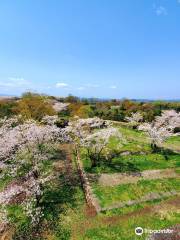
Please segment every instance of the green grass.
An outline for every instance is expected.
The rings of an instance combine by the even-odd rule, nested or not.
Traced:
[[[157,199],[149,201],[143,202],[144,203],[135,204],[130,206],[126,206],[121,208],[115,208],[111,210],[103,211],[101,214],[105,216],[111,217],[116,216],[122,216],[126,214],[129,214],[142,209],[147,207],[154,206],[160,203],[162,203],[175,197],[173,196],[174,197],[170,196],[172,197],[165,197],[162,199]]]
[[[119,209],[110,210],[99,214],[94,217],[89,217],[84,214],[82,208],[79,208],[79,212],[73,209],[66,214],[65,219],[66,223],[72,224],[71,230],[72,230],[70,239],[83,240],[99,240],[110,239],[117,240],[115,239],[124,240],[128,239],[130,240],[143,239],[145,240],[147,235],[143,235],[142,237],[137,237],[134,232],[135,227],[140,226],[144,228],[153,229],[162,229],[170,227],[178,223],[180,215],[177,214],[177,207],[173,207],[173,202],[171,205],[167,205],[167,201],[175,199],[176,201],[177,197],[170,197],[165,200],[157,200]],[[143,213],[142,208],[147,208]]]
[[[126,139],[127,139],[128,143],[126,146],[123,146],[124,149],[128,148],[129,144],[132,146],[131,151],[136,151],[139,149],[135,147],[137,146],[132,145],[134,144],[132,143],[136,143],[136,145],[140,145],[148,148],[145,150],[150,150],[150,147],[147,147],[147,145],[149,146],[150,141],[146,133],[144,132],[132,129],[127,126],[118,126],[119,131],[121,132],[123,137]],[[168,138],[163,145],[166,148],[171,149],[175,151],[180,151],[180,136],[173,136],[169,138]]]
[[[98,198],[102,207],[107,207],[115,203],[121,202],[125,202],[131,200],[136,200],[142,197],[151,192],[167,192],[171,190],[174,190],[179,191],[180,189],[180,179],[161,179],[157,180],[141,180],[134,184],[128,184],[120,185],[112,187],[104,187],[94,183],[93,188],[94,192]]]
[[[146,133],[123,126],[122,127],[118,127],[119,130],[122,135],[122,140],[119,147],[120,152],[126,151],[135,152],[141,151],[146,152],[150,152],[151,150],[149,142],[150,144],[150,142],[146,134]],[[116,140],[118,139],[112,138],[111,137],[109,145],[111,149],[112,148],[117,148],[119,144],[119,141]]]
[[[180,152],[180,136],[172,136],[174,137],[170,137],[169,140],[168,138],[164,144],[164,146],[173,150]]]
[[[120,156],[119,156],[112,159],[111,163],[104,161],[101,165],[94,168],[91,168],[91,163],[89,159],[84,156],[83,155],[82,161],[83,159],[84,168],[87,172],[96,173],[109,173],[124,172],[141,171],[153,169],[161,169],[172,168],[176,168],[180,167],[180,154],[172,154],[167,155],[168,159],[166,161],[164,155],[160,154],[151,154],[153,153],[145,155],[141,154],[134,155]]]
[[[124,126],[121,126],[117,128],[119,129],[119,130],[122,134],[124,136],[128,139],[135,139],[140,142],[144,142],[148,143],[149,141],[146,133],[141,131],[135,130],[137,129],[132,129],[127,126],[128,127]]]
[[[28,217],[26,216],[24,211],[21,205],[13,204],[15,205],[8,206],[7,211],[8,209],[8,216],[11,220],[11,223],[16,226],[16,228],[20,227],[22,225],[27,224],[25,223],[29,222]]]
[[[137,236],[134,231],[136,227],[148,228],[153,230],[158,229],[165,229],[178,223],[180,217],[178,213],[173,212],[169,212],[162,220],[159,215],[154,215],[148,216],[150,215],[131,217],[123,221],[123,219],[116,224],[110,224],[107,226],[96,227],[88,229],[85,233],[84,236],[80,237],[79,240],[105,240],[103,239],[110,240],[134,240],[143,239],[143,240],[147,239],[147,234],[143,234],[142,236]]]
[[[8,184],[12,181],[13,177],[9,176],[5,175],[7,176],[5,176],[1,179],[0,180],[0,191],[3,191]]]
[[[141,171],[151,169],[162,169],[169,168],[180,167],[180,156],[179,154],[167,155],[168,159],[169,160],[165,160],[164,155],[160,154],[150,154],[146,155],[130,155],[118,157],[113,159],[113,162],[114,164],[127,163],[129,162],[135,165],[137,169],[138,169]]]
[[[136,138],[132,139],[128,139],[124,137],[122,140],[122,141],[117,140],[117,138],[111,138],[108,146],[112,149],[114,149],[119,151],[119,153],[126,151],[128,151],[132,153],[142,152],[147,153],[151,152],[151,149],[149,144],[145,142],[138,141]]]

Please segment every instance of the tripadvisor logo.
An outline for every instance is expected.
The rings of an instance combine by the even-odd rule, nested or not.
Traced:
[[[136,227],[135,230],[135,234],[138,235],[142,235],[143,233],[143,228],[139,227]]]

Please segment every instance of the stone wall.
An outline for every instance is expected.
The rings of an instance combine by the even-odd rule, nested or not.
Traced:
[[[76,160],[77,158],[77,166],[81,181],[81,182],[84,192],[87,204],[91,207],[95,207],[93,208],[96,210],[96,214],[97,213],[101,211],[101,208],[98,200],[94,194],[89,182],[88,178],[83,168],[83,166],[80,158],[79,151],[77,154]]]

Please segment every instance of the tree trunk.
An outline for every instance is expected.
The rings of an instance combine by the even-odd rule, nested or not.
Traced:
[[[95,158],[90,158],[91,160],[91,164],[92,162],[91,167],[93,168],[97,166],[97,162]]]
[[[157,152],[158,147],[157,147],[156,143],[151,143],[151,147],[154,153]]]

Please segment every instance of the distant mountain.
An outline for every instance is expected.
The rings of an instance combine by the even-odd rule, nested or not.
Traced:
[[[12,95],[2,94],[0,92],[0,99],[9,99],[14,98],[16,97]]]
[[[8,97],[14,97],[16,95],[6,94],[0,93],[0,96],[2,96],[5,97],[3,96]]]
[[[156,100],[150,99],[130,99],[131,101],[140,102],[155,102],[156,101],[157,102],[159,101],[162,102],[160,101],[165,102],[180,102],[180,99],[154,99]]]

